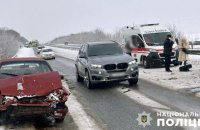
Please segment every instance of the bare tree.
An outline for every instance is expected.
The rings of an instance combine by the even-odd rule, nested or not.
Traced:
[[[124,43],[123,42],[122,38],[123,39],[122,31],[121,33],[120,29],[116,29],[114,33],[112,34],[111,35],[111,39],[119,43],[120,44]]]
[[[16,54],[17,51],[20,45],[24,44],[23,43],[22,41],[25,41],[23,42],[28,41],[25,38],[21,37],[19,33],[13,30],[12,30],[5,28],[1,28],[0,31],[0,47],[1,45],[0,52],[0,59],[8,58],[11,57]]]
[[[184,36],[184,33],[180,31],[177,29],[175,24],[171,25],[168,25],[167,27],[171,33],[174,38],[178,38],[179,39]]]

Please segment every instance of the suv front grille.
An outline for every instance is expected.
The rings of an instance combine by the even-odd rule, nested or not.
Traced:
[[[126,71],[127,67],[128,69],[128,63],[120,63],[116,64],[110,64],[104,65],[104,68],[109,72],[114,72],[117,71],[115,72],[124,71],[122,72]]]
[[[108,64],[103,67],[107,70],[115,70],[116,68],[116,64]]]
[[[128,65],[127,63],[121,63],[117,64],[117,69],[127,69]]]

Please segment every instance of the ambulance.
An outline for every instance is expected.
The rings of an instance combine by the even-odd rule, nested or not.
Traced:
[[[131,27],[128,26],[123,28],[121,31],[121,32],[123,36],[123,44],[126,52],[132,56],[135,61],[139,64],[141,64],[146,68],[154,67],[158,67],[163,65],[165,61],[164,58],[164,50],[163,45],[167,35],[172,33],[164,26],[160,24],[156,23],[157,24],[147,24]],[[173,49],[171,55],[171,63],[175,65],[179,64],[178,63],[176,56],[176,51],[177,45],[175,41],[174,40]]]

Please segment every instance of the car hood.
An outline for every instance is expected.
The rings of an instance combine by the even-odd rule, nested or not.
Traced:
[[[23,97],[26,96],[30,97],[35,96],[45,96],[57,89],[61,88],[62,84],[61,85],[61,80],[58,72],[54,71],[53,72],[43,73],[39,74],[27,75],[13,77],[4,79],[0,79],[0,90],[2,95],[9,96],[19,96]]]
[[[90,57],[88,60],[89,60],[90,64],[96,64],[103,65],[108,64],[123,63],[127,63],[131,61],[132,61],[132,57],[126,54],[121,54],[123,55],[111,55],[97,56]]]
[[[54,52],[42,52],[42,54],[54,54]]]

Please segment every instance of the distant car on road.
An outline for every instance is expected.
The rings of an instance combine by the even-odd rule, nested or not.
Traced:
[[[40,53],[40,57],[44,59],[55,59],[55,54],[53,50],[51,49],[45,48],[43,49],[42,49]]]
[[[0,115],[0,119],[3,120],[13,118],[30,117],[34,117],[36,118],[41,117],[47,120],[49,124],[54,124],[56,120],[60,121],[64,121],[65,116],[68,112],[68,109],[65,103],[67,100],[70,93],[67,89],[62,86],[61,77],[57,71],[53,71],[49,64],[45,60],[38,58],[14,58],[12,59],[0,60]]]
[[[139,71],[138,70],[138,66],[135,61],[134,61],[130,55],[124,53],[122,49],[117,42],[109,41],[107,42],[93,42],[82,45],[79,51],[77,59],[75,64],[76,70],[76,77],[78,82],[83,82],[85,79],[86,85],[89,88],[93,88],[95,84],[105,82],[116,81],[118,82],[128,80],[128,81],[130,85],[137,84]]]
[[[38,46],[37,49],[37,53],[40,54],[41,50],[46,47],[42,46]]]

